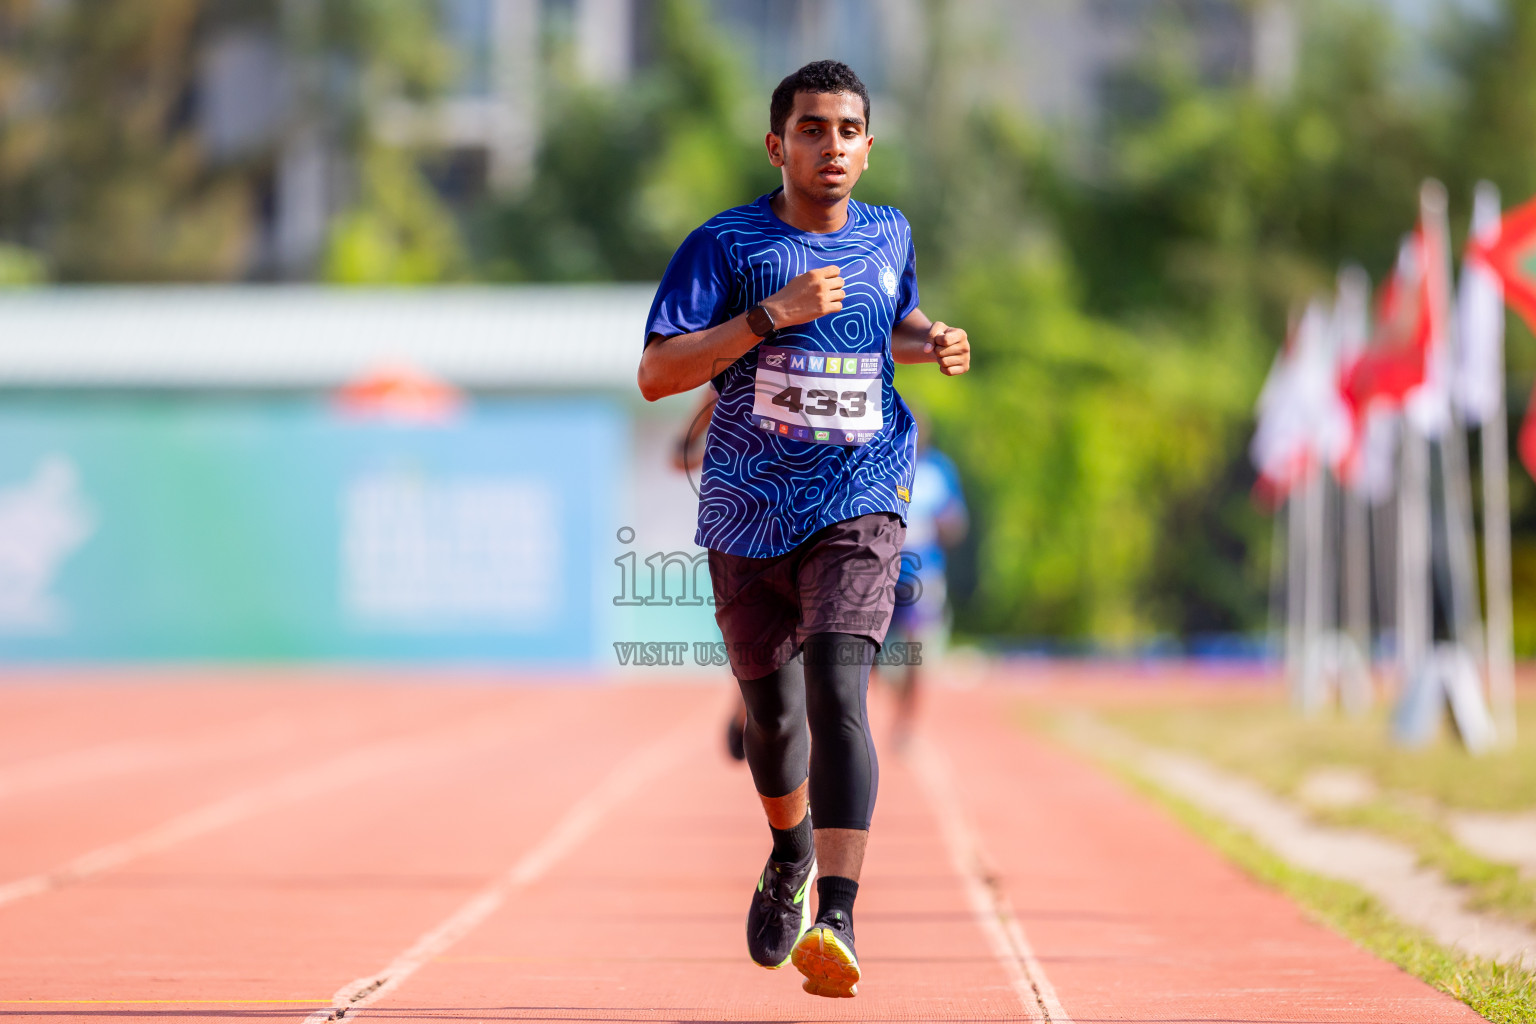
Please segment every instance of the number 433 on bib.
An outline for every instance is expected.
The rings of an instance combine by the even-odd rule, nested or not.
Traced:
[[[858,446],[870,440],[883,427],[881,355],[873,354],[814,353],[803,350],[766,346],[760,348],[755,383],[753,414],[757,427],[798,441]]]

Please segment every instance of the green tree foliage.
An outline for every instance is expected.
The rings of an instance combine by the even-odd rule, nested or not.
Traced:
[[[898,382],[960,467],[977,521],[969,556],[955,559],[960,628],[973,634],[1135,643],[1162,636],[1257,629],[1265,611],[1269,521],[1252,503],[1246,450],[1255,395],[1297,303],[1330,288],[1340,263],[1358,260],[1380,281],[1414,218],[1418,182],[1433,174],[1451,186],[1454,224],[1463,224],[1472,182],[1490,176],[1513,205],[1536,190],[1536,6],[1512,0],[1445,26],[1431,83],[1404,76],[1394,26],[1373,3],[1302,2],[1303,59],[1288,93],[1270,96],[1242,81],[1214,85],[1195,74],[1176,12],[1160,25],[1103,121],[1052,135],[994,96],[987,81],[1000,72],[994,41],[959,22],[963,5],[923,0],[917,59],[896,69],[871,121],[877,144],[859,198],[901,206],[915,227],[926,313],[968,327],[976,347],[975,373],[954,381],[917,367],[900,369]],[[355,170],[355,202],[333,224],[320,273],[335,282],[656,280],[683,235],[713,214],[770,189],[779,179],[763,154],[768,88],[707,18],[704,0],[654,0],[646,69],[619,90],[581,84],[559,39],[551,41],[540,76],[541,140],[530,185],[455,221],[421,172],[415,151],[383,138],[380,111],[427,111],[454,69],[434,30],[434,0],[113,0],[109,3],[0,0],[0,281],[222,279],[243,274],[255,243],[255,205],[283,138],[315,132]],[[278,35],[297,68],[289,120],[269,148],[234,159],[209,157],[188,101],[206,39],[227,25],[256,25]],[[1536,589],[1536,485],[1515,474],[1517,597]],[[1536,373],[1536,346],[1518,325],[1511,332],[1512,408]],[[1520,612],[1536,638],[1536,603]]]
[[[1394,67],[1391,27],[1371,11],[1311,6],[1307,43],[1292,92],[1274,100],[1243,84],[1218,88],[1202,85],[1181,58],[1177,28],[1158,37],[1132,82],[1141,102],[1108,122],[1093,143],[1091,162],[1054,157],[1042,164],[1037,196],[1065,251],[1084,317],[1129,331],[1141,353],[1107,359],[1110,371],[1123,373],[1123,398],[1135,412],[1100,421],[1097,437],[1086,422],[1077,450],[1103,445],[1105,462],[1083,461],[1077,480],[1093,510],[1069,518],[1085,530],[1078,546],[1083,567],[1122,551],[1111,592],[1087,587],[1096,608],[1114,609],[1115,629],[1092,615],[1072,630],[1103,638],[1255,629],[1263,617],[1269,525],[1247,497],[1253,478],[1246,457],[1254,397],[1292,309],[1311,295],[1327,293],[1342,262],[1360,259],[1379,278],[1389,268],[1401,235],[1413,225],[1418,182],[1443,170],[1446,110],[1403,88]],[[1122,461],[1136,473],[1094,480],[1104,467]],[[1117,503],[1104,495],[1103,483],[1118,480],[1124,488]],[[1110,351],[1086,339],[1074,351]],[[1025,614],[1013,626],[1029,630]]]
[[[414,149],[383,139],[377,125],[382,114],[392,109],[405,120],[430,115],[433,102],[444,92],[455,70],[455,56],[438,34],[438,5],[431,0],[350,0],[316,7],[314,17],[289,29],[290,46],[310,59],[304,84],[331,121],[320,128],[340,140],[342,151],[354,157],[358,199],[333,222],[321,269],[323,279],[337,284],[422,284],[462,279],[467,273],[467,255],[452,211],[427,181]],[[326,87],[326,65],[344,57],[350,71],[341,90]]]
[[[746,64],[711,27],[698,0],[662,0],[654,7],[655,60],[638,81],[618,92],[575,85],[560,52],[552,53],[542,142],[532,185],[513,200],[495,204],[486,213],[478,248],[491,276],[505,280],[655,280],[684,236],[712,215],[771,188],[778,178],[763,156],[762,136],[766,128],[766,99],[753,93],[740,70]]]
[[[428,99],[451,70],[451,57],[436,36],[436,0],[342,0],[305,4],[274,0],[114,0],[110,3],[0,0],[0,242],[9,245],[5,276],[35,279],[39,271],[63,281],[196,281],[233,279],[249,273],[258,243],[258,207],[265,185],[275,176],[282,146],[298,132],[312,129],[335,152],[354,157],[361,169],[358,207],[341,223],[333,265],[344,278],[439,279],[456,271],[459,249],[451,216],[423,181],[410,153],[380,144],[371,125],[380,105],[394,98]],[[213,156],[201,136],[197,115],[199,77],[210,41],[230,29],[249,29],[277,40],[296,72],[291,81],[268,83],[272,91],[292,90],[282,123],[255,152]]]
[[[64,280],[201,280],[231,276],[243,265],[250,237],[252,206],[250,183],[236,171],[210,168],[183,105],[195,67],[197,29],[204,4],[201,0],[123,0],[109,4],[52,4],[29,0],[9,0],[0,11],[1,31],[9,41],[0,74],[0,219],[0,235],[41,249],[53,274]]]
[[[1506,154],[1501,139],[1528,135],[1534,16],[1510,0],[1502,27],[1463,26],[1447,37],[1465,48],[1450,75],[1465,89],[1428,91],[1405,79],[1392,23],[1368,4],[1305,4],[1303,59],[1289,93],[1271,97],[1243,81],[1215,86],[1193,72],[1183,28],[1170,16],[1121,85],[1130,101],[1092,128],[1057,137],[1040,131],[983,86],[1000,58],[987,40],[960,26],[953,4],[923,3],[920,60],[893,76],[897,110],[874,110],[876,145],[860,198],[899,205],[914,223],[927,313],[968,327],[976,344],[975,373],[957,381],[903,367],[899,387],[928,413],[938,445],[955,457],[976,509],[974,550],[959,562],[959,626],[970,633],[1137,643],[1162,635],[1257,630],[1266,606],[1269,521],[1253,503],[1246,451],[1257,389],[1298,302],[1329,289],[1342,262],[1360,261],[1380,280],[1414,218],[1418,183],[1433,174],[1462,189],[1481,172],[1477,152]],[[478,244],[486,265],[501,279],[654,279],[683,234],[720,209],[746,200],[776,182],[760,151],[768,84],[742,80],[737,61],[691,0],[662,2],[654,69],[621,94],[556,84],[534,186],[496,211]],[[1501,181],[1532,173],[1529,158],[1509,157]],[[1508,60],[1477,62],[1495,40]]]

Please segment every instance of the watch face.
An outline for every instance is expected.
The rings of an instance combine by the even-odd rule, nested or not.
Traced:
[[[773,331],[774,327],[772,318],[764,308],[759,305],[752,308],[747,315],[747,322],[752,331],[760,337],[764,337]]]

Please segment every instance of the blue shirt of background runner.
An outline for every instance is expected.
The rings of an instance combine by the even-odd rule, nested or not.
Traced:
[[[778,219],[768,203],[777,190],[752,203],[723,212],[692,233],[675,254],[658,289],[647,321],[646,338],[691,333],[721,324],[774,294],[800,273],[831,265],[839,266],[846,285],[843,309],[813,322],[776,331],[769,344],[814,352],[882,354],[883,426],[868,443],[857,446],[814,444],[759,430],[752,415],[758,348],[753,349],[712,378],[719,397],[709,432],[702,469],[696,544],[749,558],[784,554],[825,526],[868,513],[891,512],[905,520],[915,461],[916,425],[894,387],[890,342],[891,329],[918,307],[918,291],[910,226],[899,210],[849,201],[845,227],[827,234],[800,231]]]
[[[903,545],[903,554],[915,555],[913,561],[925,572],[932,570],[942,576],[945,566],[946,552],[940,541],[940,522],[949,516],[966,516],[966,507],[957,469],[947,456],[931,447],[919,454],[916,464],[907,521],[908,528]]]

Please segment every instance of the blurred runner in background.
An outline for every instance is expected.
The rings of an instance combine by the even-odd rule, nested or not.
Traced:
[[[672,463],[674,469],[689,475],[690,481],[703,463],[705,443],[719,395],[711,384],[705,388],[674,448]],[[732,709],[726,723],[726,749],[730,757],[739,762],[746,759],[744,740],[746,709],[738,688],[732,687]]]
[[[926,668],[943,655],[950,629],[951,615],[947,599],[945,551],[962,542],[969,528],[968,512],[954,464],[929,443],[929,422],[921,413],[913,411],[918,424],[918,456],[915,469],[894,612],[888,641],[918,644],[919,660],[881,666],[879,672],[893,687],[898,698],[893,740],[900,749],[911,736],[917,706],[920,678]]]

